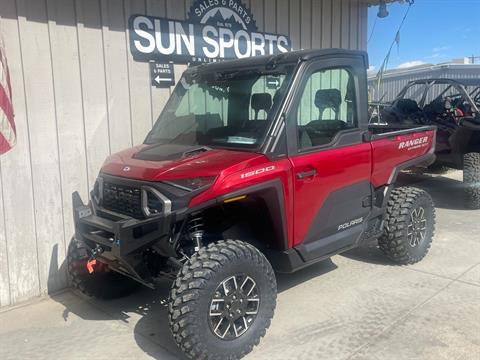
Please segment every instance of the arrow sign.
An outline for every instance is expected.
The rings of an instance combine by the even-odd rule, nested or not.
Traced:
[[[150,62],[150,74],[152,86],[159,88],[167,88],[171,86],[175,85],[175,81],[174,70],[173,64],[169,63],[162,63]]]
[[[155,81],[160,84],[162,82],[167,82],[171,83],[172,81],[172,79],[170,78],[160,78],[160,77],[158,74],[155,78]]]
[[[277,89],[280,85],[280,79],[279,79],[275,77],[268,77],[267,80],[267,87],[270,89]]]

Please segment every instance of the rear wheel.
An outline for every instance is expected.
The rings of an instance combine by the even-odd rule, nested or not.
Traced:
[[[89,273],[87,269],[87,263],[90,257],[88,248],[80,240],[72,239],[68,249],[68,271],[72,286],[88,296],[103,299],[112,299],[126,296],[134,292],[140,285],[140,284],[133,280],[116,272],[110,270],[107,265],[99,262],[95,265],[93,273]]]
[[[434,233],[435,221],[435,211],[432,199],[428,193],[423,190],[411,187],[400,187],[393,190],[387,206],[387,210],[385,218],[385,226],[384,233],[379,240],[379,248],[392,260],[401,264],[413,264],[422,260],[429,251]]]
[[[169,314],[170,327],[175,340],[184,353],[192,359],[239,359],[249,353],[265,334],[273,315],[276,304],[276,280],[271,266],[263,254],[251,245],[240,241],[228,240],[210,244],[200,250],[184,265],[172,287]]]
[[[480,153],[468,153],[464,155],[464,161],[463,180],[465,188],[465,196],[466,206],[471,209],[480,209]]]

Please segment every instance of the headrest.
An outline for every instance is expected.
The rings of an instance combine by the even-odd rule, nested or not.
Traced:
[[[337,89],[325,89],[316,91],[315,100],[315,106],[320,109],[332,108],[336,110],[340,107],[342,100],[341,92]]]
[[[270,110],[270,109],[272,105],[272,98],[270,94],[268,93],[256,93],[252,95],[251,100],[251,106],[254,111],[264,110],[266,111]]]

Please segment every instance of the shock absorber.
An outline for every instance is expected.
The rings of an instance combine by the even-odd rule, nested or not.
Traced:
[[[187,226],[186,231],[191,240],[195,243],[195,247],[194,249],[196,253],[199,250],[202,245],[202,241],[204,233],[204,221],[202,216],[200,215],[193,215],[189,220]]]

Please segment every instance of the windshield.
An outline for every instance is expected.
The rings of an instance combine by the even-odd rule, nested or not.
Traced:
[[[289,66],[279,69],[266,71],[252,70],[202,73],[188,72],[181,78],[165,107],[145,141],[148,144],[165,144],[169,143],[196,146],[257,149],[262,143],[269,125],[275,116],[279,106],[282,102],[294,68]]]

